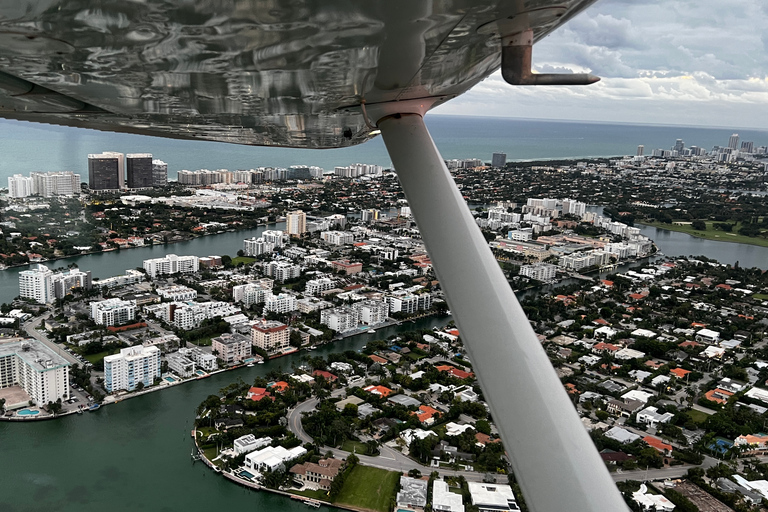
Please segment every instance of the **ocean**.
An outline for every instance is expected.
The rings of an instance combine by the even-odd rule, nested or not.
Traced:
[[[315,150],[254,147],[212,142],[184,141],[6,120],[0,120],[0,187],[7,186],[7,177],[19,173],[27,176],[32,171],[71,171],[79,173],[83,181],[87,181],[87,154],[108,151],[131,153],[150,153],[169,164],[169,179],[175,180],[178,171],[184,169],[248,169],[258,167],[285,167],[298,164],[315,165],[328,170],[355,162],[392,166],[381,137],[349,149]],[[509,160],[558,159],[635,155],[638,145],[644,145],[646,154],[657,148],[668,149],[675,145],[675,139],[683,139],[687,146],[695,145],[709,150],[715,145],[726,146],[731,133],[738,132],[742,141],[753,141],[755,146],[768,145],[768,131],[633,124],[611,124],[607,123],[428,115],[426,122],[434,139],[444,158],[477,158],[490,162],[493,152],[505,152]]]

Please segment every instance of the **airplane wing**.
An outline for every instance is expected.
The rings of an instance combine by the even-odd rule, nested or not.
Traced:
[[[422,116],[430,109],[463,93],[501,66],[504,79],[517,85],[588,84],[597,79],[588,75],[540,75],[531,73],[532,44],[590,5],[594,0],[121,0],[18,0],[0,5],[0,116],[14,119],[150,135],[256,145],[314,148],[343,147],[363,142],[381,132],[448,301],[529,507],[534,512],[592,511],[617,512],[626,507],[507,282],[424,126]]]
[[[373,138],[359,106],[426,98],[432,107],[463,93],[501,66],[500,24],[533,29],[539,40],[595,0],[428,1],[410,0],[366,1],[340,0],[283,1],[253,0],[151,1],[19,0],[0,5],[0,116],[13,119],[176,138],[208,140],[254,145],[317,148],[345,147]]]

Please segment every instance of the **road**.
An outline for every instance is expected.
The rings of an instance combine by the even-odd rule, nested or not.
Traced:
[[[29,336],[39,341],[61,356],[72,364],[81,364],[81,362],[79,361],[70,354],[63,350],[55,343],[51,341],[45,336],[37,330],[37,328],[43,320],[48,318],[50,316],[50,312],[43,315],[32,320],[24,325],[24,329]]]
[[[380,456],[369,456],[356,454],[364,465],[392,471],[405,473],[414,468],[418,469],[422,474],[427,475],[436,470],[443,476],[464,476],[465,480],[479,482],[483,480],[484,474],[472,471],[458,471],[421,465],[398,450],[386,445],[380,445]],[[287,417],[289,430],[303,442],[313,442],[313,438],[304,430],[301,421],[303,413],[312,412],[320,401],[316,397],[299,404],[294,408],[288,411]],[[338,458],[345,458],[351,453],[336,448],[322,447],[323,454],[330,451]],[[345,391],[341,389],[333,392],[331,396],[339,396]],[[499,475],[505,484],[507,478],[503,475]]]
[[[619,470],[611,475],[614,481],[623,481],[628,480],[645,481],[675,479],[684,476],[691,467],[700,467],[705,470],[716,465],[722,461],[708,456],[704,456],[704,462],[699,466],[695,466],[687,465],[670,467],[658,469],[641,469],[629,471],[625,471]]]

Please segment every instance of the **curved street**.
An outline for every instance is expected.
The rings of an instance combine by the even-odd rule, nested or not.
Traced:
[[[412,469],[418,469],[422,474],[427,475],[436,470],[441,476],[463,476],[466,480],[479,482],[483,480],[486,474],[473,471],[459,471],[422,465],[391,446],[381,444],[379,456],[371,456],[356,454],[362,464],[391,471],[406,473]],[[630,471],[616,471],[611,474],[614,481],[636,480],[641,481],[671,479],[683,477],[689,469],[696,466],[686,465],[655,469],[641,469]],[[312,412],[320,401],[316,397],[299,404],[294,408],[289,410],[287,416],[289,430],[303,442],[314,442],[313,438],[302,428],[302,414]],[[331,451],[336,458],[345,458],[351,453],[340,449],[326,446],[322,448],[324,452]],[[704,462],[700,467],[706,469],[715,465],[720,461],[706,455]],[[498,481],[506,481],[505,475],[494,475]],[[336,390],[331,396],[340,396],[343,390]]]

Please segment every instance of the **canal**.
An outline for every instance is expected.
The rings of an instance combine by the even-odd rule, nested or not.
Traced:
[[[289,370],[294,363],[299,364],[306,352],[274,360],[265,364],[221,374],[105,407],[96,412],[57,420],[24,424],[0,422],[0,446],[2,450],[0,469],[0,510],[4,512],[135,510],[157,511],[202,510],[230,510],[289,511],[304,510],[305,506],[268,493],[259,493],[236,486],[191,460],[192,442],[190,436],[196,406],[206,397],[238,378],[248,381],[273,369]],[[236,254],[244,238],[259,235],[266,228],[204,237],[181,243],[70,258],[50,263],[53,268],[74,263],[101,279],[141,265],[143,260],[172,252],[182,255]],[[641,227],[643,234],[655,240],[661,251],[668,255],[706,255],[722,262],[767,268],[768,248],[696,239],[685,234]],[[365,333],[338,341],[310,353],[321,356],[344,350],[357,350],[369,341],[401,332],[445,325],[449,318],[428,317],[414,322],[382,329],[375,334]],[[0,302],[7,302],[18,293],[18,268],[0,272]],[[281,224],[269,228],[282,229]]]
[[[323,346],[313,351],[283,357],[264,364],[223,373],[103,407],[97,411],[50,421],[19,423],[0,422],[0,446],[2,450],[0,469],[0,512],[75,512],[125,510],[157,512],[240,510],[275,511],[291,511],[306,510],[306,506],[271,493],[250,491],[231,483],[199,463],[191,463],[193,444],[190,436],[196,407],[206,397],[239,378],[247,382],[274,369],[290,370],[293,364],[300,364],[306,355],[323,356],[333,352],[361,349],[367,342],[402,332],[444,326],[451,318],[445,317],[425,317],[414,322],[380,329],[376,334],[364,333]]]

